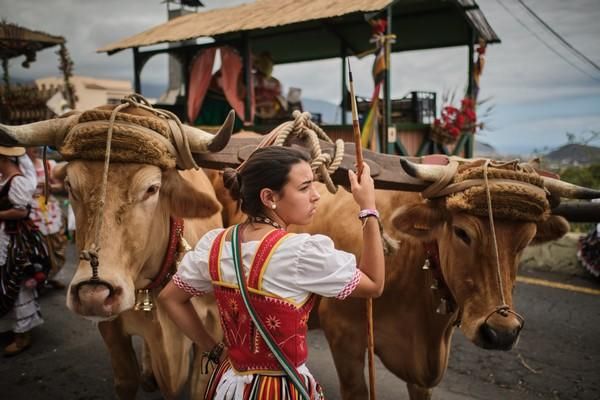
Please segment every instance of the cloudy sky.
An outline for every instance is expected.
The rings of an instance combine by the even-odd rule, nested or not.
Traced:
[[[566,133],[570,132],[583,140],[600,131],[600,71],[571,52],[529,15],[517,0],[478,0],[479,5],[490,23],[502,40],[502,44],[490,46],[487,53],[487,63],[482,79],[480,98],[488,98],[494,109],[485,119],[488,128],[480,134],[480,140],[489,143],[502,152],[527,154],[535,149],[554,148],[566,142]],[[65,37],[78,75],[132,80],[132,53],[129,49],[111,56],[94,52],[97,48],[148,29],[166,20],[166,5],[159,0],[18,0],[0,0],[0,18],[30,28]],[[393,54],[392,60],[392,95],[399,98],[411,90],[435,91],[440,96],[449,92],[462,93],[466,84],[467,50],[463,47]],[[596,64],[600,64],[600,0],[523,0],[526,4],[567,41]],[[275,67],[274,74],[284,85],[284,93],[290,85],[302,88],[304,97],[340,103],[339,59]],[[10,66],[11,75],[23,79],[32,79],[57,74],[57,57],[51,48],[38,54],[38,60],[28,69],[22,69],[20,59],[12,60]],[[166,84],[165,61],[152,59],[142,72],[142,83]],[[371,59],[351,60],[355,76],[370,76]],[[356,79],[357,95],[368,97],[373,87],[369,79]],[[210,8],[239,4],[242,0],[202,0]],[[600,138],[590,144],[600,146]]]

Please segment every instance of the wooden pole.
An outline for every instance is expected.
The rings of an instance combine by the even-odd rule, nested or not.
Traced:
[[[352,74],[349,61],[348,60],[349,86],[351,95],[352,115],[355,147],[356,159],[356,165],[359,183],[363,168],[363,160],[361,135],[360,131],[354,87]],[[375,380],[374,357],[374,340],[372,307],[372,298],[367,298],[367,340],[368,365],[369,377],[369,400],[375,400]]]
[[[361,143],[361,139],[360,124],[359,126],[357,107],[352,74],[349,59],[348,62],[349,86],[351,97],[351,101],[352,117],[355,148],[357,168],[357,174],[359,183],[363,168],[363,160]]]
[[[252,113],[251,108],[251,98],[253,89],[252,66],[252,55],[250,39],[248,33],[243,33],[242,38],[242,44],[244,83],[246,88],[246,92],[244,100],[244,126],[254,124],[251,120]]]
[[[474,88],[475,84],[474,79],[474,49],[475,35],[474,31],[471,27],[469,30],[469,37],[470,37],[468,49],[468,80],[467,97],[474,101],[476,100],[474,97]],[[473,158],[474,139],[474,135],[469,134],[466,141],[465,146],[465,158]]]
[[[388,154],[389,150],[388,131],[392,125],[391,115],[392,113],[391,86],[391,55],[391,42],[389,38],[392,34],[392,7],[391,5],[386,8],[386,18],[387,22],[385,34],[386,38],[383,44],[384,48],[385,69],[384,76],[384,96],[383,119],[381,141],[381,146],[380,151],[385,154]]]
[[[141,83],[140,78],[142,66],[142,64],[140,60],[139,48],[134,46],[133,50],[134,72],[134,89],[135,93],[140,94],[141,94]]]

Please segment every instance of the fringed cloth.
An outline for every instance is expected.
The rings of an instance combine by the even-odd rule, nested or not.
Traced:
[[[300,394],[286,375],[275,376],[267,375],[248,374],[244,375],[237,373],[233,368],[228,360],[224,360],[214,370],[209,381],[204,398],[206,400],[303,400]],[[301,365],[298,369],[303,378],[311,399],[318,400],[324,400],[324,397],[321,386],[317,383],[305,365]]]

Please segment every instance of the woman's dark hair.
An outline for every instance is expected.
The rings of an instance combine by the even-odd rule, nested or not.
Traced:
[[[263,205],[260,198],[260,191],[266,187],[278,193],[288,181],[291,168],[302,161],[310,162],[307,154],[299,150],[287,147],[267,147],[256,150],[248,159],[239,171],[229,168],[225,169],[223,175],[224,186],[228,189],[233,199],[240,201],[242,211],[251,216],[259,216],[263,214]]]

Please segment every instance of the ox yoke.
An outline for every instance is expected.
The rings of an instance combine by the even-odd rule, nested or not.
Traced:
[[[403,157],[378,153],[368,150],[363,150],[364,161],[369,164],[376,189],[382,189],[397,190],[417,192],[421,191],[429,185],[429,183],[411,176],[401,167],[400,160],[404,158],[419,164],[421,157]],[[201,167],[219,170],[226,167],[235,168],[248,158],[261,141],[261,137],[251,138],[241,138],[233,136],[226,147],[218,153],[193,154],[195,161]],[[338,185],[349,187],[348,170],[355,169],[356,160],[354,143],[345,142],[344,155],[339,167],[331,176],[333,182]],[[328,153],[333,157],[334,151],[334,145],[320,139],[321,152]],[[299,146],[307,150],[307,145],[302,141],[294,139],[291,146]]]
[[[376,189],[405,191],[410,192],[421,192],[432,183],[411,176],[402,166],[401,160],[407,160],[416,163],[438,164],[445,165],[448,161],[448,156],[442,155],[430,155],[422,157],[407,157],[377,153],[369,150],[363,150],[364,162],[369,164]],[[194,154],[193,156],[197,164],[201,167],[220,170],[226,167],[236,168],[251,155],[261,141],[263,137],[239,137],[233,136],[225,148],[215,153]],[[600,204],[583,204],[569,202],[554,206],[552,213],[556,215],[561,215],[573,222],[600,222]],[[338,168],[331,176],[332,181],[337,185],[349,188],[348,170],[355,170],[356,160],[354,143],[345,142],[343,158]],[[322,152],[330,154],[333,158],[335,145],[319,139]],[[306,150],[310,149],[305,141],[295,138],[291,142],[292,147],[299,147]],[[546,171],[537,171],[544,175],[553,176]]]

